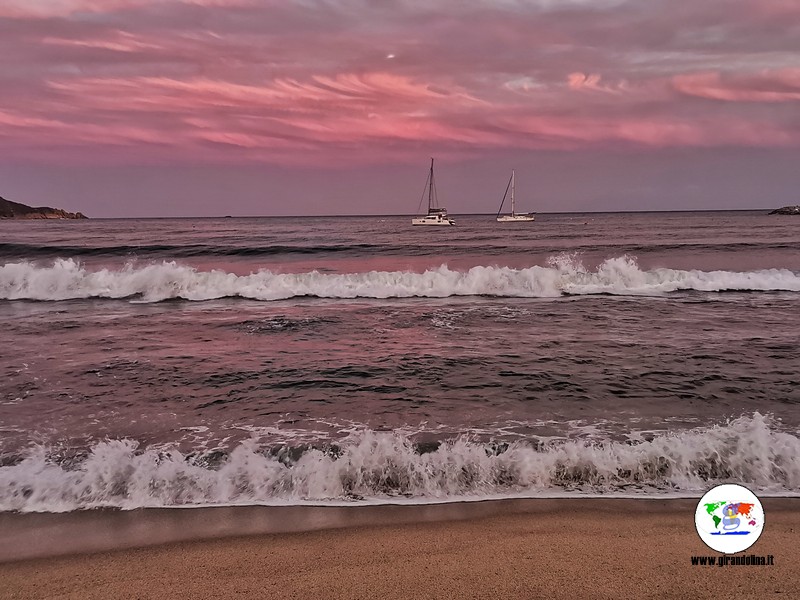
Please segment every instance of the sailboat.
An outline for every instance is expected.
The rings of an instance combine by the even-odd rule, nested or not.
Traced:
[[[496,220],[499,222],[527,222],[535,220],[535,213],[515,213],[515,200],[514,196],[515,188],[515,173],[512,169],[512,174],[503,197],[500,207],[498,211]],[[504,203],[510,187],[511,193],[511,214],[500,215]]]
[[[412,218],[412,225],[454,226],[456,221],[449,217],[446,208],[442,207],[437,207],[437,200],[434,181],[434,172],[433,170],[434,160],[432,157],[428,181],[425,183],[428,190],[428,209],[426,215]]]

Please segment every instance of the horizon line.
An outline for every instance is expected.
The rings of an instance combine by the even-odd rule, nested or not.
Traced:
[[[386,214],[378,213],[372,214],[355,213],[351,214],[317,214],[273,215],[211,215],[147,216],[92,217],[87,215],[87,220],[140,219],[224,219],[228,218],[245,219],[268,218],[280,219],[301,218],[361,218],[388,217],[405,218],[417,216],[417,213],[396,213]],[[777,210],[776,208],[767,208],[710,209],[640,210],[573,211],[531,212],[536,215],[580,215],[603,214],[658,214],[681,213],[711,213],[734,212],[757,212]],[[497,216],[495,212],[489,213],[453,213],[452,217],[491,216]],[[70,219],[24,219],[0,218],[0,221],[19,221],[23,220],[38,221],[47,221],[68,220]]]

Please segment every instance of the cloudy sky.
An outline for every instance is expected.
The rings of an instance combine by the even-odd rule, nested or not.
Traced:
[[[452,213],[495,212],[512,167],[517,170],[519,209],[543,211],[712,209],[772,207],[800,202],[800,0],[230,0],[1,0],[0,5],[0,196],[33,205],[54,205],[96,216],[348,214],[409,214],[417,209],[430,157],[436,157],[439,195]]]

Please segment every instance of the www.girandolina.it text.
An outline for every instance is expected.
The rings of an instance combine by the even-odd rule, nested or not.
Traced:
[[[734,556],[691,556],[691,565],[708,566],[738,566],[742,565],[753,566],[770,566],[774,565],[774,555],[760,556],[752,555]]]

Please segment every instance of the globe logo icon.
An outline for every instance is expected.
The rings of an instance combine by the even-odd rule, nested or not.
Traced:
[[[734,484],[724,484],[712,488],[702,497],[697,506],[695,516],[695,522],[698,535],[709,548],[727,554],[742,552],[754,544],[762,533],[764,524],[764,513],[762,505],[754,493],[745,487]]]

